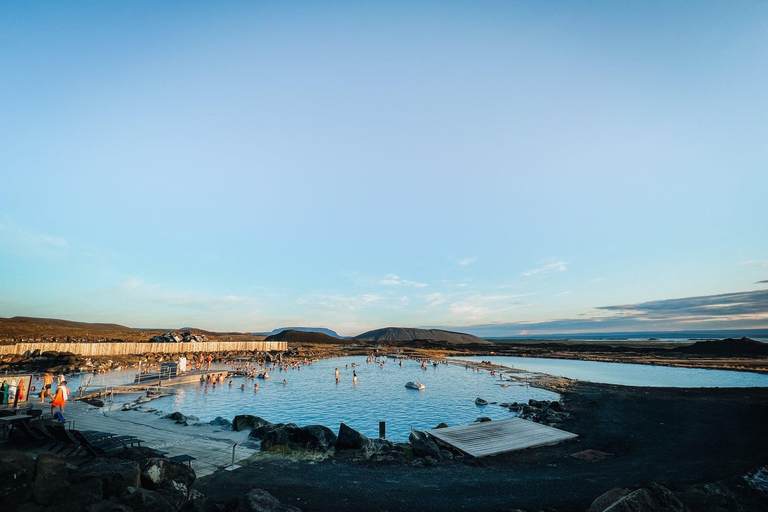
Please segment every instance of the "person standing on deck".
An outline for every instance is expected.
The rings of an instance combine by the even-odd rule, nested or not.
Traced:
[[[53,380],[53,376],[47,371],[44,376],[44,384],[43,389],[41,393],[41,402],[39,403],[44,403],[46,395],[52,396],[51,391]]]
[[[55,408],[59,406],[59,411],[63,416],[63,410],[69,396],[69,391],[66,381],[62,381],[57,387],[55,396],[51,406],[51,416],[53,416],[55,412]]]

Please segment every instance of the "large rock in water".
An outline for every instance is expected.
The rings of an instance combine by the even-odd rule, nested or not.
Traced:
[[[410,435],[409,439],[414,455],[418,457],[425,457],[429,456],[437,460],[440,460],[440,450],[436,443],[432,440],[423,432],[413,430]]]
[[[232,424],[232,429],[236,431],[246,430],[270,424],[270,422],[262,418],[256,416],[248,415],[238,415],[233,418]]]
[[[371,445],[370,439],[343,423],[341,422],[336,442],[336,450],[367,450]]]
[[[32,486],[33,496],[36,503],[43,505],[48,505],[56,493],[62,489],[68,486],[68,474],[66,464],[64,460],[49,454],[41,453],[37,458]]]
[[[648,486],[633,490],[621,488],[615,488],[610,490],[596,499],[586,512],[689,512],[689,510],[671,491],[660,485],[653,483]]]
[[[4,450],[0,452],[0,503],[10,511],[14,510],[20,505],[29,499],[31,494],[31,484],[34,473],[35,465],[33,460],[24,453],[16,450]]]
[[[240,500],[237,512],[301,512],[297,507],[282,505],[276,498],[266,491],[259,489],[252,489],[247,495]]]

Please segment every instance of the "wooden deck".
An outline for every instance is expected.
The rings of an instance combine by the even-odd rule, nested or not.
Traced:
[[[503,419],[454,427],[426,430],[429,435],[465,453],[477,458],[534,447],[556,444],[565,440],[579,437],[572,433],[519,418]]]

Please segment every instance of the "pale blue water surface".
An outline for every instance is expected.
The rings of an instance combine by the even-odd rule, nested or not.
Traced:
[[[442,421],[454,426],[473,422],[479,415],[499,419],[514,417],[514,413],[498,405],[476,406],[474,400],[479,396],[491,402],[527,402],[528,398],[557,400],[560,396],[549,391],[508,383],[508,387],[500,387],[500,378],[455,365],[440,365],[422,370],[419,362],[406,360],[401,368],[394,359],[389,359],[381,369],[378,364],[365,362],[365,357],[345,357],[318,361],[299,370],[270,371],[271,379],[247,380],[241,377],[232,379],[233,386],[188,385],[175,387],[175,395],[153,401],[149,405],[168,412],[177,411],[208,421],[220,416],[231,420],[236,414],[250,414],[260,416],[272,422],[292,422],[299,425],[322,424],[336,431],[341,421],[369,436],[378,436],[378,421],[385,421],[388,439],[406,440],[411,427],[418,429],[432,428]],[[425,391],[405,389],[407,381],[419,381],[427,387]],[[334,368],[339,368],[341,383],[336,384],[334,374]],[[352,370],[358,373],[358,385],[353,387]],[[253,382],[258,382],[260,390],[253,392]],[[246,390],[238,389],[244,382]],[[353,369],[352,362],[360,365]]]
[[[700,369],[634,364],[526,357],[500,356],[474,356],[460,358],[461,360],[480,361],[488,361],[499,365],[586,381],[631,386],[666,387],[768,387],[768,375],[751,372]]]

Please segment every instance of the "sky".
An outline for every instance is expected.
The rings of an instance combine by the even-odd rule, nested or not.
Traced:
[[[437,326],[468,331],[490,325],[499,333],[768,328],[768,2],[492,1],[293,2],[283,1],[7,2],[0,3],[0,316],[36,316],[120,323],[134,327],[182,327],[259,332],[286,326],[326,326],[348,336],[382,326]]]

